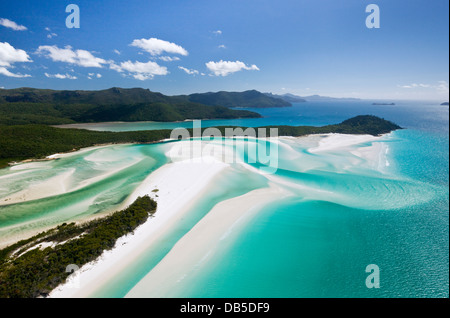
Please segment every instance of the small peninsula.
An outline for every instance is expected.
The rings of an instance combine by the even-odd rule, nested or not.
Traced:
[[[382,105],[393,106],[396,104],[392,102],[393,103],[385,103],[375,102],[373,103],[372,104],[372,105],[376,105],[378,106]]]
[[[449,106],[449,102],[444,102],[439,105],[443,106]]]
[[[79,267],[97,259],[105,251],[113,248],[118,238],[133,232],[138,226],[146,222],[156,211],[157,203],[148,196],[139,197],[126,209],[112,214],[106,217],[97,219],[84,224],[66,223],[28,239],[20,241],[0,251],[0,298],[29,298],[44,297],[48,295],[52,289],[65,282],[71,272],[67,266],[72,263]]]

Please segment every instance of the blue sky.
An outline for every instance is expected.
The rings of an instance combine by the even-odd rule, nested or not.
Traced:
[[[114,0],[26,1],[0,2],[0,88],[30,87],[60,89],[103,89],[113,87],[141,87],[171,95],[223,90],[236,91],[255,89],[264,92],[291,93],[303,96],[317,94],[330,96],[389,99],[421,99],[448,100],[449,64],[449,0],[276,0],[168,0],[164,1],[142,0],[118,1]],[[366,5],[376,3],[380,9],[380,28],[366,28]],[[66,28],[66,8],[68,4],[76,4],[80,9],[80,28]]]

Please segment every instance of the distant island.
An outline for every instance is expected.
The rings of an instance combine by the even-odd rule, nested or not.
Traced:
[[[303,97],[288,93],[282,95],[278,95],[270,93],[265,93],[266,96],[277,98],[281,99],[287,102],[294,103],[299,103],[311,101],[357,101],[361,99],[355,98],[338,98],[325,96],[315,95],[307,96]]]
[[[356,98],[344,97],[340,98],[334,97],[324,96],[317,95],[313,95],[309,96],[301,97],[308,101],[358,101],[362,99]]]
[[[265,93],[265,95],[270,97],[282,99],[283,100],[290,103],[298,103],[307,102],[307,100],[301,97],[292,94],[286,93],[288,94],[278,95],[270,93]]]
[[[385,103],[379,102],[375,102],[371,104],[374,105],[387,105],[392,106],[396,104],[392,102],[393,103]]]
[[[449,102],[444,102],[439,105],[443,106],[449,106]]]
[[[248,90],[250,91],[238,92],[228,92],[222,91],[214,93],[213,92],[198,94],[193,94],[186,96],[179,96],[182,98],[186,98],[188,101],[213,106],[223,106],[233,108],[239,107],[240,108],[262,108],[285,107],[289,107],[293,105],[284,99],[274,95],[270,96],[259,92],[255,90]]]

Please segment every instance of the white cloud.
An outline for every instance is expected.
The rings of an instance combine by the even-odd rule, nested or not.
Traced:
[[[31,77],[31,75],[25,74],[18,74],[10,72],[9,70],[4,67],[0,67],[0,74],[10,77],[20,78],[24,78]]]
[[[11,45],[7,42],[0,42],[0,66],[9,67],[14,63],[19,62],[32,62],[29,57],[27,53],[23,50],[19,49],[16,49]]]
[[[57,36],[57,34],[55,33],[51,33],[47,35],[47,38],[51,39],[52,38]]]
[[[102,75],[98,73],[97,74],[93,73],[88,73],[88,79],[92,79],[93,77],[100,78],[102,77]]]
[[[49,78],[66,79],[76,80],[78,78],[75,76],[70,76],[72,75],[65,73],[67,74],[51,74],[45,73],[45,76]]]
[[[161,56],[163,57],[159,57],[159,59],[164,61],[167,62],[178,61],[181,59],[178,57],[173,57],[165,56]]]
[[[156,75],[167,75],[168,73],[167,68],[161,66],[154,62],[150,61],[146,63],[126,61],[121,63],[119,65],[112,63],[109,68],[121,73],[126,71],[130,73],[135,79],[142,80],[152,79]]]
[[[10,28],[16,31],[24,31],[28,29],[25,26],[21,25],[19,25],[15,22],[8,19],[2,18],[0,18],[0,25],[4,26],[5,27]]]
[[[206,64],[207,68],[215,74],[213,75],[220,76],[226,76],[233,73],[243,70],[254,70],[259,71],[259,69],[256,65],[248,66],[244,63],[240,61],[234,61],[236,62],[228,61],[224,61],[222,60],[218,62],[213,62],[211,61],[207,63]]]
[[[221,30],[217,30],[212,32],[216,35],[221,35],[222,33],[222,31]]]
[[[404,85],[398,85],[398,87],[406,89],[431,89],[435,90],[439,93],[448,95],[449,93],[449,83],[446,81],[438,81],[436,85],[419,83],[415,83]]]
[[[115,49],[116,50],[112,51],[118,55],[121,55],[121,52],[119,50]]]
[[[421,84],[414,83],[407,85],[402,85],[398,87],[409,89],[414,88],[429,88],[432,86],[427,84]]]
[[[180,66],[178,68],[186,72],[187,74],[192,75],[198,75],[199,73],[199,71],[192,69],[188,69],[184,67]]]
[[[218,48],[221,48],[226,49],[226,46],[222,44],[223,45],[219,45]]]
[[[37,53],[44,55],[49,58],[56,62],[63,62],[80,66],[85,67],[93,67],[102,68],[104,64],[108,64],[105,60],[94,56],[91,52],[84,50],[78,50],[74,51],[69,45],[64,48],[59,48],[56,46],[39,46]]]
[[[0,74],[10,77],[22,78],[25,77],[32,77],[26,74],[25,75],[13,73],[6,68],[12,68],[14,63],[21,62],[33,62],[28,55],[24,50],[17,49],[12,46],[7,42],[0,42]]]
[[[189,52],[182,47],[174,43],[173,43],[155,38],[151,38],[149,39],[135,39],[131,44],[131,46],[139,47],[149,53],[153,56],[160,55],[165,52],[171,54],[177,54],[187,56]]]

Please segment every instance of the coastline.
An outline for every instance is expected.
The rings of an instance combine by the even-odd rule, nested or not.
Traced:
[[[159,203],[154,217],[136,229],[134,233],[119,239],[112,250],[104,252],[100,258],[94,262],[85,265],[77,272],[69,277],[66,283],[53,290],[48,297],[55,298],[83,298],[90,297],[110,280],[128,266],[177,223],[214,183],[217,176],[231,167],[213,157],[208,157],[207,160],[199,160],[182,158],[178,161],[167,164],[151,173],[123,204],[124,207],[139,196],[148,194]],[[152,286],[164,286],[165,277],[176,275],[180,280],[188,274],[182,270],[190,268],[199,261],[203,262],[213,256],[214,247],[237,225],[253,217],[259,208],[278,199],[293,194],[277,185],[277,178],[269,178],[269,187],[252,191],[239,197],[220,202],[183,237],[175,245],[172,249],[129,293],[126,297],[158,296]],[[280,137],[275,141],[280,144],[284,141],[298,142],[307,141],[312,136],[317,146],[314,152],[344,150],[350,146],[364,142],[379,141],[383,137],[334,134],[323,134],[298,137]],[[354,151],[354,155],[365,160],[379,160],[381,147],[369,147],[364,151]],[[79,288],[73,288],[75,282],[79,282]],[[187,266],[179,266],[180,262]]]
[[[209,164],[191,162],[170,163],[160,168],[150,175],[133,193],[123,204],[125,206],[135,198],[144,194],[149,194],[158,204],[157,210],[153,217],[136,229],[134,233],[121,238],[117,241],[114,249],[104,252],[100,258],[94,262],[85,265],[76,273],[68,278],[67,282],[51,292],[49,297],[58,298],[74,297],[83,298],[88,297],[110,279],[131,263],[144,251],[148,248],[159,238],[164,235],[171,226],[180,220],[183,216],[208,189],[208,187],[221,172],[227,169],[227,165],[216,161]],[[80,281],[80,288],[72,288],[74,281]],[[151,192],[157,188],[159,192]],[[192,185],[191,180],[196,180]]]

